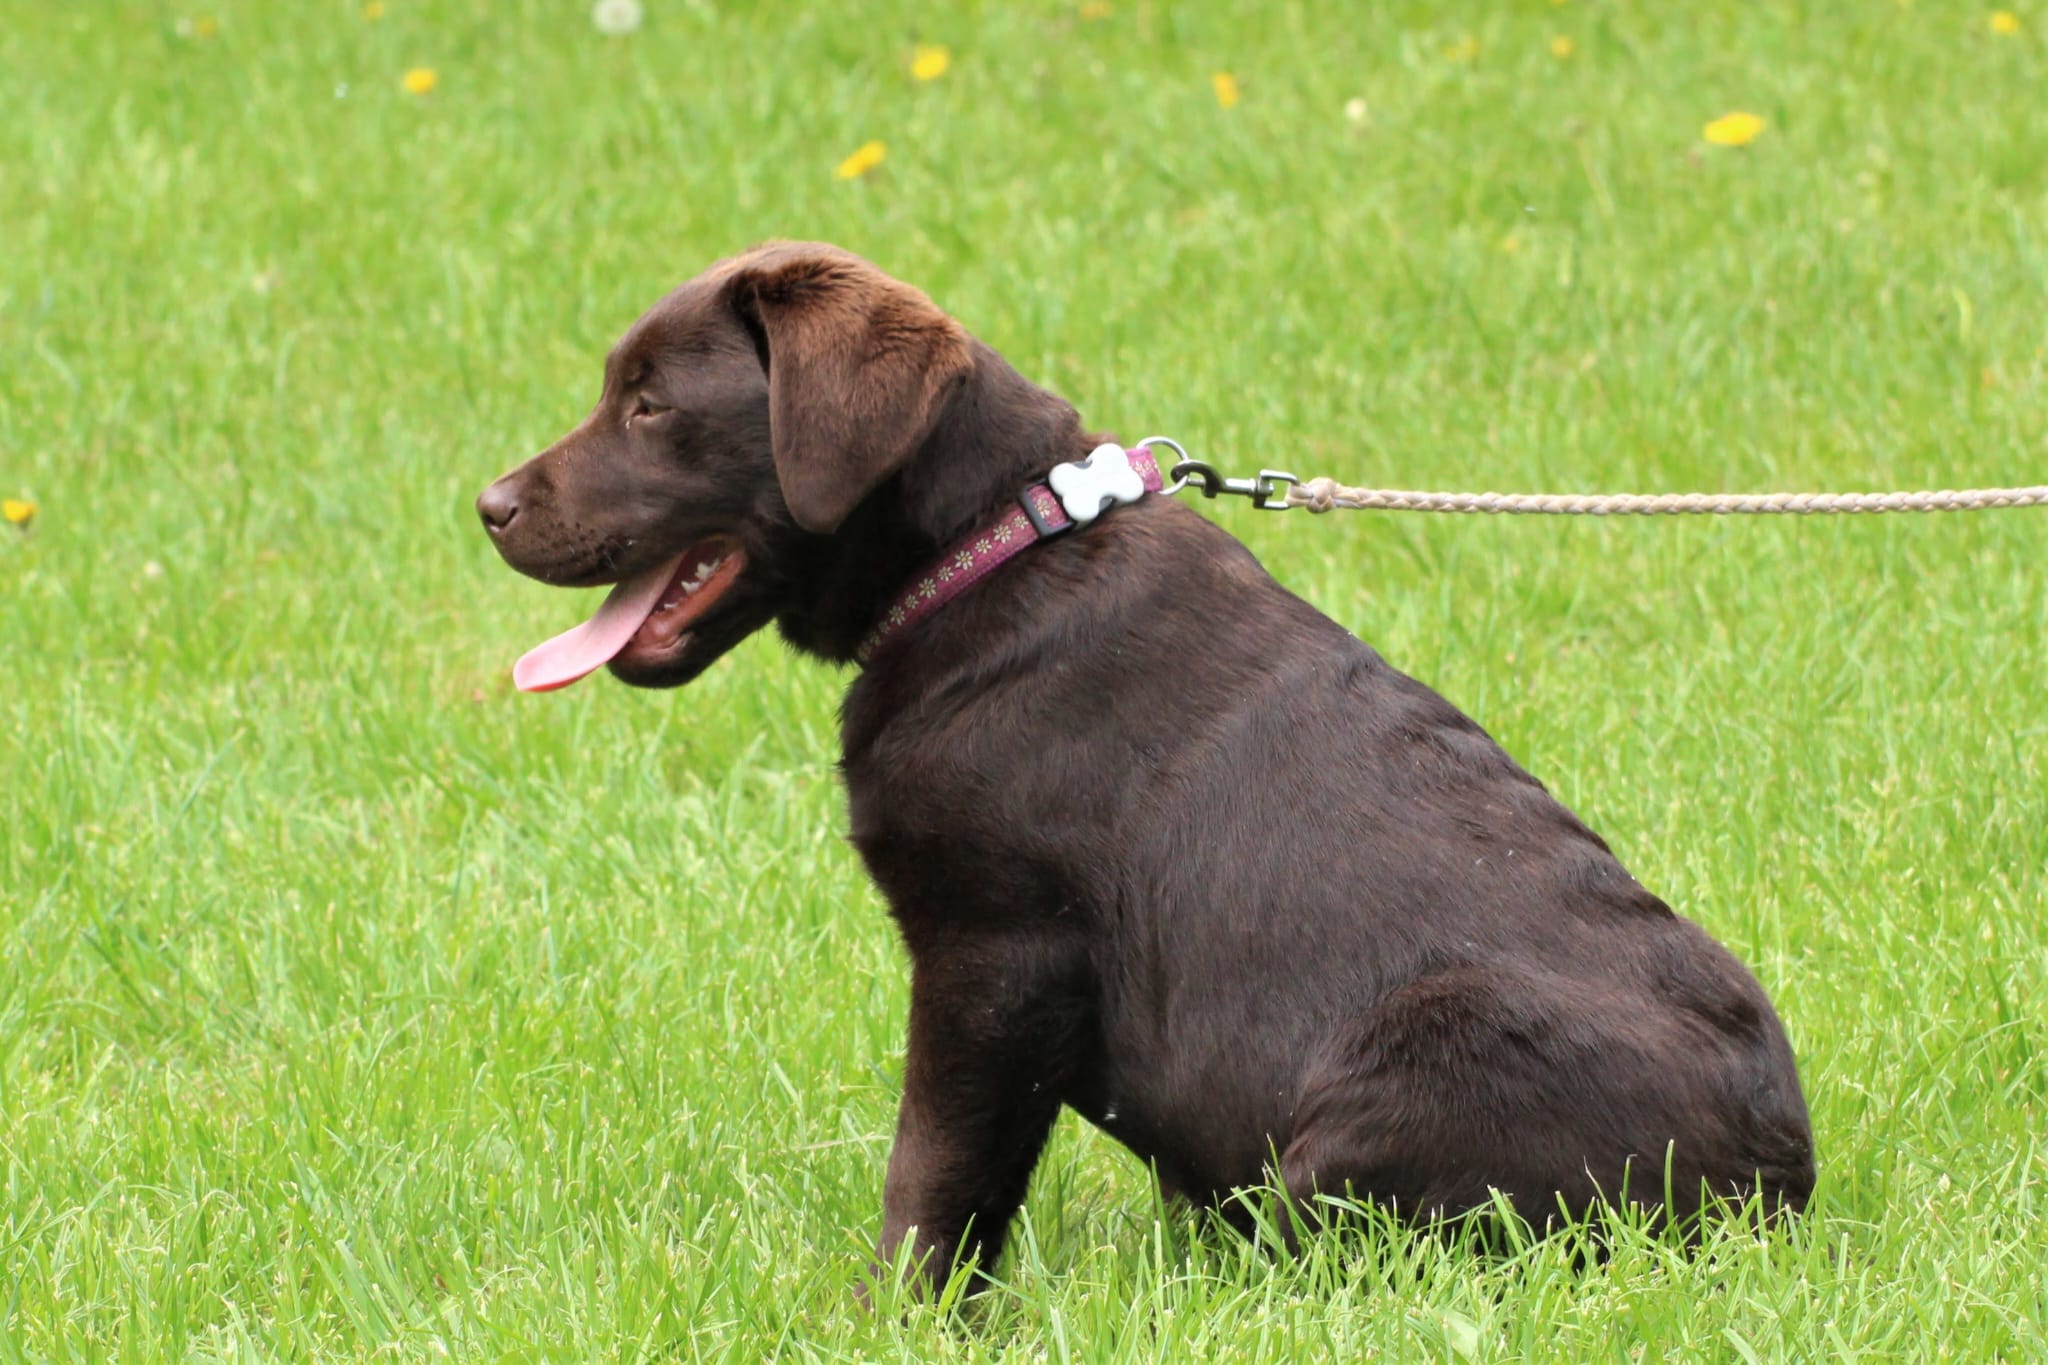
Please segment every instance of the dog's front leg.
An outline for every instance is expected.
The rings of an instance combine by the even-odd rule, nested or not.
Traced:
[[[965,971],[951,965],[921,965],[914,971],[904,1089],[886,1181],[878,1273],[886,1276],[905,1263],[920,1292],[936,1291],[956,1265],[975,1264],[984,1274],[992,1269],[1073,1073],[1087,1012],[1070,979],[1054,980],[998,953]]]

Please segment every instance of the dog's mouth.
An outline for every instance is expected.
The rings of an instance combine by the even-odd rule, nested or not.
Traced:
[[[523,691],[542,692],[567,686],[615,659],[667,661],[687,650],[691,629],[739,580],[747,561],[737,539],[719,534],[698,542],[681,554],[641,574],[619,581],[590,620],[528,651],[514,666],[514,684]]]

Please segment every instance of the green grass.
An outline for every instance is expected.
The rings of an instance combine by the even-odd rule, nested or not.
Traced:
[[[0,494],[40,504],[30,534],[0,533],[0,1360],[521,1359],[1978,1359],[2048,1357],[2048,515],[1612,523],[1215,511],[1290,585],[1469,711],[1611,840],[1636,873],[1755,967],[1799,1048],[1823,1172],[1811,1217],[1790,1234],[1716,1241],[1696,1260],[1637,1237],[1590,1270],[1553,1242],[1495,1258],[1373,1227],[1287,1260],[1158,1212],[1138,1164],[1068,1118],[1042,1166],[1000,1288],[957,1323],[920,1307],[862,1316],[847,1294],[874,1232],[901,1055],[905,972],[885,914],[840,835],[832,674],[760,638],[683,693],[511,694],[509,661],[589,606],[504,570],[468,510],[478,487],[581,417],[607,344],[654,296],[716,257],[773,234],[837,239],[916,283],[1103,428],[1173,434],[1237,473],[1268,463],[1364,484],[1561,491],[1975,486],[2048,478],[2048,9],[2003,37],[1975,4],[1272,4],[912,7],[656,0],[639,35],[601,39],[580,0],[282,4],[0,3]],[[1747,149],[1707,147],[1701,125],[1739,107],[1770,124]],[[950,43],[952,70],[923,86],[906,75],[914,41]],[[851,183],[833,168],[871,137],[888,159]],[[1214,71],[1235,72],[1244,100],[1218,107]],[[440,73],[424,99],[398,84],[417,65]]]

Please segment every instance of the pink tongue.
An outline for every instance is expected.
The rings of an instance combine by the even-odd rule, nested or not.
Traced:
[[[522,691],[541,692],[565,687],[605,664],[624,648],[659,603],[661,595],[682,564],[682,555],[665,564],[614,586],[592,619],[531,649],[518,660],[513,669],[514,684]]]

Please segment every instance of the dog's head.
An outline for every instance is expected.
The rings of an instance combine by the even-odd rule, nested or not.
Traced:
[[[562,686],[606,663],[619,678],[642,687],[684,684],[786,607],[785,567],[807,539],[833,535],[860,502],[912,458],[973,364],[972,341],[922,293],[845,251],[821,244],[782,242],[724,261],[672,292],[632,326],[606,359],[602,397],[579,427],[486,489],[476,503],[488,533],[512,568],[559,586],[617,585],[596,618],[523,658],[518,683],[532,691]]]

